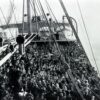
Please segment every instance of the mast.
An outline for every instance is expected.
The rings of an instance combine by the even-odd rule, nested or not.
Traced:
[[[30,36],[31,32],[31,21],[30,8],[30,0],[27,0],[27,19],[28,25],[27,23],[28,27],[28,33]]]
[[[82,48],[83,49],[86,56],[87,56],[85,50],[84,50],[83,46],[73,25],[71,19],[66,9],[62,0],[59,0],[60,4],[76,37],[76,38]],[[71,78],[71,80],[76,88],[78,93],[78,92],[82,100],[87,100],[84,97],[80,89],[76,83],[73,75],[72,75],[72,72],[70,68],[67,72],[69,76]],[[87,57],[88,58],[88,57]],[[89,60],[89,59],[88,59]],[[91,63],[90,63],[91,64]]]
[[[82,48],[91,66],[91,63],[88,57],[82,44],[77,33],[77,32],[74,27],[71,19],[66,9],[62,0],[59,0],[60,3],[62,8],[63,8],[63,10],[66,16],[71,27],[78,42]]]

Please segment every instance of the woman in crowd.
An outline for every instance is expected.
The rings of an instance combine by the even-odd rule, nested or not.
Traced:
[[[26,52],[25,55],[20,58],[19,59],[19,54],[15,54],[7,63],[0,68],[0,74],[1,72],[0,81],[0,100],[81,100],[81,98],[75,87],[75,86],[70,79],[68,74],[67,71],[68,67],[67,69],[60,59],[60,56],[55,48],[55,47],[50,48],[49,44],[43,44],[39,45],[37,44],[32,45],[34,46],[30,45],[26,48]],[[63,55],[64,54],[65,60],[66,58],[67,63],[70,63],[70,67],[76,83],[81,91],[86,100],[91,100],[95,97],[95,100],[100,100],[97,96],[100,95],[100,80],[95,70],[88,64],[87,59],[84,55],[83,51],[75,44],[77,43],[67,43],[65,44],[60,44],[60,48]]]

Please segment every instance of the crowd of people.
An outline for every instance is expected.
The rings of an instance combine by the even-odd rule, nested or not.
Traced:
[[[69,64],[70,68],[63,63],[62,58],[60,54],[55,45],[56,44],[50,43],[35,43],[31,44],[26,47],[25,54],[21,56],[17,53],[12,56],[4,65],[0,67],[0,100],[82,100],[82,98],[79,94],[81,93],[86,100],[100,100],[100,79],[97,72],[90,64],[88,60],[81,47],[74,41],[68,41],[70,42],[63,43],[59,43],[59,48],[63,56],[68,64]],[[73,77],[75,81],[73,82],[68,73],[68,69],[70,69],[72,73]],[[80,91],[80,93],[77,89],[77,86]]]

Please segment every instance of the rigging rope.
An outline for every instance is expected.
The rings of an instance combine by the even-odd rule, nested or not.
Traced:
[[[58,25],[58,27],[59,27],[60,31],[63,35],[65,35],[63,30],[63,32],[59,24],[59,23],[52,10],[47,0],[44,1],[46,2],[47,8],[48,9],[49,13],[52,13],[50,15],[51,16],[51,19],[53,17],[56,23],[54,23],[55,24],[55,26]],[[70,62],[70,58],[68,58]],[[67,41],[67,38],[66,38]],[[52,15],[52,16],[51,15]],[[68,63],[69,63],[69,62]]]
[[[77,4],[79,9],[82,20],[84,27],[87,37],[90,47],[91,51],[95,64],[95,66],[97,69],[98,74],[100,75],[99,69],[95,58],[93,50],[92,45],[90,41],[90,40],[87,29],[85,23],[82,13],[80,5],[78,0],[77,0]]]
[[[12,18],[12,16],[14,11],[13,8],[14,10],[14,5],[12,3],[12,6],[10,2],[10,8],[9,10],[8,8],[9,12],[7,20],[7,26],[9,24]]]
[[[13,4],[11,1],[12,0],[9,0],[12,7],[13,12],[15,21],[16,21],[16,25],[18,23],[17,21],[16,14],[15,16]],[[14,2],[14,1],[13,0],[13,2]]]
[[[53,12],[47,0],[45,0],[47,7],[48,10],[54,18],[54,20],[55,20],[57,24],[60,29],[60,33],[61,31],[64,35],[64,33],[61,28],[58,21]],[[56,25],[55,22],[54,24]]]
[[[33,0],[33,3],[32,0],[31,1],[32,10],[35,11],[34,13],[37,13],[33,15],[36,15],[34,16],[38,15],[38,13],[36,9],[37,8],[39,12],[41,18],[42,14],[43,15],[42,12],[39,7],[38,3],[35,1],[35,5]],[[42,18],[40,22],[37,21],[37,17],[36,19],[36,22],[38,25],[37,24],[38,30],[42,27],[42,29],[46,30],[45,29],[45,28],[42,24],[42,20],[44,22]],[[39,33],[37,30],[37,35]],[[36,10],[34,10],[34,9],[35,9]],[[43,17],[44,17],[45,16],[43,16]],[[41,25],[41,26],[40,27],[40,25]]]
[[[38,26],[37,15],[36,9],[35,0],[33,1],[34,13],[36,24],[36,31],[38,35],[38,30],[39,30]]]
[[[34,15],[35,15],[34,10],[34,8],[32,0],[30,0],[30,4]]]
[[[62,0],[59,0],[60,3],[67,18],[69,22],[72,29],[73,30],[77,40],[82,48],[84,52],[85,56],[86,54],[86,53],[80,40],[74,27],[68,13],[66,9]],[[84,98],[83,94],[79,91],[77,91],[81,94],[80,95],[82,98],[84,100]],[[87,58],[88,60],[90,64],[91,64],[88,58],[87,56]],[[77,90],[79,90],[78,88]]]
[[[39,13],[41,17],[42,15],[42,13],[37,2],[35,1],[35,5],[37,9],[36,14],[39,15]],[[31,0],[32,5],[33,7],[32,6],[33,10],[34,12],[34,7],[32,2],[34,2],[34,1]],[[38,12],[37,13],[37,11],[38,11]]]
[[[35,0],[32,2],[32,0],[30,0],[30,2],[32,9],[34,13],[35,20],[36,26],[36,33],[37,35],[39,33],[38,29],[39,31],[39,24],[36,17],[38,14],[37,10],[36,12],[36,7],[35,2],[36,4]]]
[[[41,0],[38,0],[39,3],[43,13],[44,13],[46,21],[47,21],[47,26],[48,24],[49,30],[50,32],[53,37],[55,43],[58,51],[59,51],[60,56],[63,57],[63,61],[66,62],[63,56],[62,55],[62,54],[59,47],[57,42],[55,38],[53,33],[52,32],[51,27],[50,29],[50,25],[45,14],[44,10],[40,1]],[[66,63],[66,64],[68,67],[69,68],[71,67]]]
[[[15,4],[10,1],[12,0],[9,0],[13,11],[15,22],[18,28],[17,22],[18,24],[16,16],[14,10],[16,9],[13,7],[14,5]],[[16,37],[18,35],[17,31],[16,33]],[[14,0],[13,1],[14,3]]]
[[[45,18],[46,20],[50,31],[54,40],[55,45],[60,55],[62,62],[63,60],[64,65],[68,67],[68,71],[67,71],[70,78],[74,86],[76,87],[77,91],[81,97],[83,99],[81,100],[85,100],[85,99],[82,94],[79,88],[76,83],[74,78],[72,74],[72,72],[70,68],[70,65],[66,62],[65,58],[61,52],[61,51],[57,42],[56,41],[56,40],[50,28],[50,26],[47,19],[43,8],[41,4],[40,0],[38,0],[40,4],[41,8],[42,9],[45,16]]]
[[[61,1],[63,0],[59,0],[60,3],[67,18],[73,31],[74,31],[74,34],[77,40],[77,42],[82,48],[84,53],[88,60],[90,65],[92,66],[89,59],[83,46],[77,33],[73,25],[68,13],[65,7],[63,2]]]
[[[7,21],[1,8],[0,6],[0,10],[3,16],[5,22],[8,27],[7,22]],[[9,28],[9,31],[12,37],[14,38],[10,30]]]
[[[22,26],[23,24],[22,31],[22,35],[25,35],[23,34],[24,32],[24,16],[25,4],[25,0],[23,0],[23,8],[22,19]]]
[[[43,14],[39,5],[37,1],[36,3],[35,1],[37,9],[42,17],[45,18]],[[43,19],[42,18],[42,20],[43,20]]]
[[[90,47],[92,54],[95,64],[95,65],[97,69],[98,75],[100,75],[99,68],[98,68],[96,60],[94,54],[91,42],[90,41],[90,40],[87,29],[85,23],[81,9],[80,5],[78,0],[77,1],[77,3],[81,16],[84,27],[87,37]],[[93,90],[92,92],[92,88],[91,91],[99,100],[100,98]]]

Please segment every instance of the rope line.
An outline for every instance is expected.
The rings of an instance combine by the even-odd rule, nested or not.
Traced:
[[[64,65],[68,67],[68,70],[67,71],[70,78],[74,86],[76,87],[77,91],[81,97],[83,99],[81,100],[85,100],[82,94],[81,93],[79,88],[75,82],[75,80],[72,74],[72,72],[70,68],[70,65],[66,62],[65,58],[61,52],[61,51],[57,42],[56,41],[54,36],[50,28],[50,26],[46,17],[45,12],[44,14],[49,27],[49,29],[53,37],[55,45],[60,55],[62,62],[63,60]],[[38,0],[43,11],[44,12],[43,8],[41,4],[40,0]]]
[[[7,21],[1,8],[0,6],[0,10],[3,16],[5,22],[8,27],[7,22]],[[9,31],[12,37],[14,38],[10,30],[9,28]]]
[[[100,75],[99,69],[97,64],[96,59],[94,55],[94,54],[91,42],[90,41],[90,40],[87,29],[85,23],[82,13],[80,5],[78,0],[77,0],[77,4],[79,9],[82,20],[84,27],[87,37],[90,47],[91,51],[95,64],[95,65],[97,69],[98,74]]]

